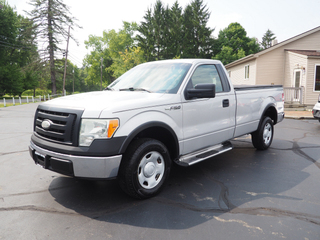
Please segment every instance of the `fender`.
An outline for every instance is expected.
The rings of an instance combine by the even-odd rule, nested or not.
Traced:
[[[264,109],[264,110],[260,118],[259,125],[260,127],[260,125],[263,120],[263,116],[269,116],[274,122],[274,126],[277,122],[277,118],[278,118],[276,107],[277,106],[273,103],[269,103]]]
[[[119,154],[123,154],[125,152],[129,145],[133,140],[135,138],[146,129],[157,128],[157,127],[162,128],[168,130],[169,133],[173,140],[174,144],[174,146],[169,146],[167,147],[175,150],[172,153],[173,155],[177,157],[179,154],[179,144],[178,139],[175,133],[171,127],[166,124],[162,122],[156,121],[151,121],[153,122],[148,122],[141,125],[134,129],[127,137],[124,141],[121,147],[120,146]],[[163,143],[166,145],[169,143]]]

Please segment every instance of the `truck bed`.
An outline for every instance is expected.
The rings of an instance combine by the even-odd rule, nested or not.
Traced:
[[[273,88],[277,88],[281,87],[281,88],[284,86],[280,85],[234,85],[234,90],[237,91],[254,90],[266,89]]]

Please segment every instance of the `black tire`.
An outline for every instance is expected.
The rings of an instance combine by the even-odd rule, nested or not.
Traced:
[[[251,133],[252,139],[252,143],[254,147],[258,150],[265,150],[269,148],[272,142],[274,134],[273,122],[270,117],[264,117],[258,128],[256,132]]]
[[[158,194],[163,188],[167,179],[168,179],[170,173],[171,163],[170,157],[167,149],[165,145],[159,141],[153,139],[146,138],[142,139],[138,139],[130,145],[123,157],[119,170],[118,179],[120,187],[129,195],[135,198],[144,199],[152,197]]]

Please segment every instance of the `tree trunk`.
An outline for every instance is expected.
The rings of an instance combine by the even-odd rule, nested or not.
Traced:
[[[50,67],[51,82],[52,84],[52,95],[56,94],[56,80],[55,72],[54,53],[54,44],[53,39],[52,20],[52,13],[51,8],[52,0],[48,0],[48,30],[49,48]]]

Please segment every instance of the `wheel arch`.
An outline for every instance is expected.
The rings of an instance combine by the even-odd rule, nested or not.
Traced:
[[[120,148],[119,153],[124,153],[132,142],[136,139],[143,138],[152,138],[157,140],[163,143],[167,148],[168,149],[171,160],[173,160],[178,157],[179,153],[179,146],[178,139],[175,133],[171,127],[166,124],[162,122],[153,121],[151,122],[145,123],[139,126],[131,132],[125,140]]]
[[[266,117],[270,117],[272,119],[273,123],[274,126],[277,123],[278,119],[278,114],[276,108],[274,104],[271,103],[267,105],[262,115],[261,116],[259,124],[259,127],[262,122],[265,116]]]

